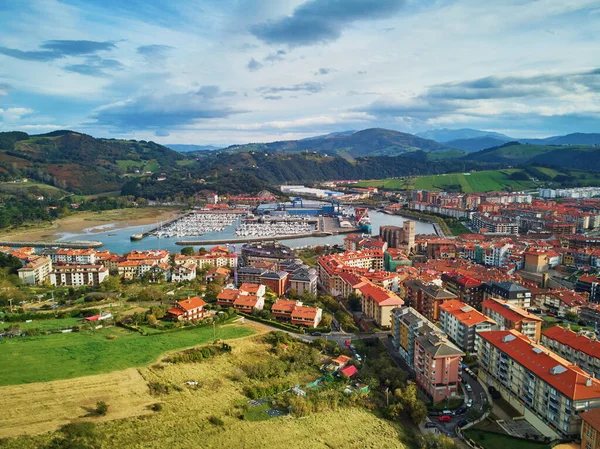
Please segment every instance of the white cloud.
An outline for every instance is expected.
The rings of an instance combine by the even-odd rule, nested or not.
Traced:
[[[17,122],[24,116],[33,113],[33,110],[27,108],[18,107],[14,108],[8,108],[6,109],[0,108],[0,116],[4,122],[11,123]]]

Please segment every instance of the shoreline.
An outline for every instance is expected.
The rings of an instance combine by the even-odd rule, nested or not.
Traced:
[[[152,225],[159,221],[164,221],[174,218],[179,215],[180,209],[161,207],[146,207],[140,208],[117,209],[113,210],[96,212],[78,212],[73,215],[56,220],[45,227],[37,227],[16,229],[11,232],[0,232],[0,240],[7,242],[31,241],[40,242],[54,242],[68,234],[88,234],[92,240],[94,235],[104,232],[115,231],[126,227]]]

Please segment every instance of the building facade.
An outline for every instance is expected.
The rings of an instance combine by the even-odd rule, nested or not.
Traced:
[[[479,338],[478,333],[491,330],[495,322],[490,318],[479,312],[471,306],[463,302],[456,300],[451,300],[443,303],[440,307],[440,315],[439,324],[441,328],[456,345],[462,350],[468,353],[476,353],[479,345]]]

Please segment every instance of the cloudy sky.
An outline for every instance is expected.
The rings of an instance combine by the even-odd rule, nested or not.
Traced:
[[[577,132],[600,132],[600,0],[85,0],[1,0],[0,13],[0,131],[15,130],[38,133],[67,128],[97,136],[145,139],[165,143],[227,144],[299,138],[335,131],[381,127],[412,133],[429,129],[468,127],[502,132],[517,137],[534,137]]]

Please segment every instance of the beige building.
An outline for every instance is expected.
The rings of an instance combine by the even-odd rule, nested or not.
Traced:
[[[18,270],[18,275],[23,285],[36,285],[45,282],[52,270],[52,262],[50,258],[46,257],[39,257],[29,261],[24,267]]]
[[[479,379],[486,385],[496,387],[505,399],[545,436],[574,439],[579,436],[581,428],[580,413],[600,407],[600,381],[573,364],[514,330],[483,332],[479,334],[481,341],[478,354],[479,366]]]

